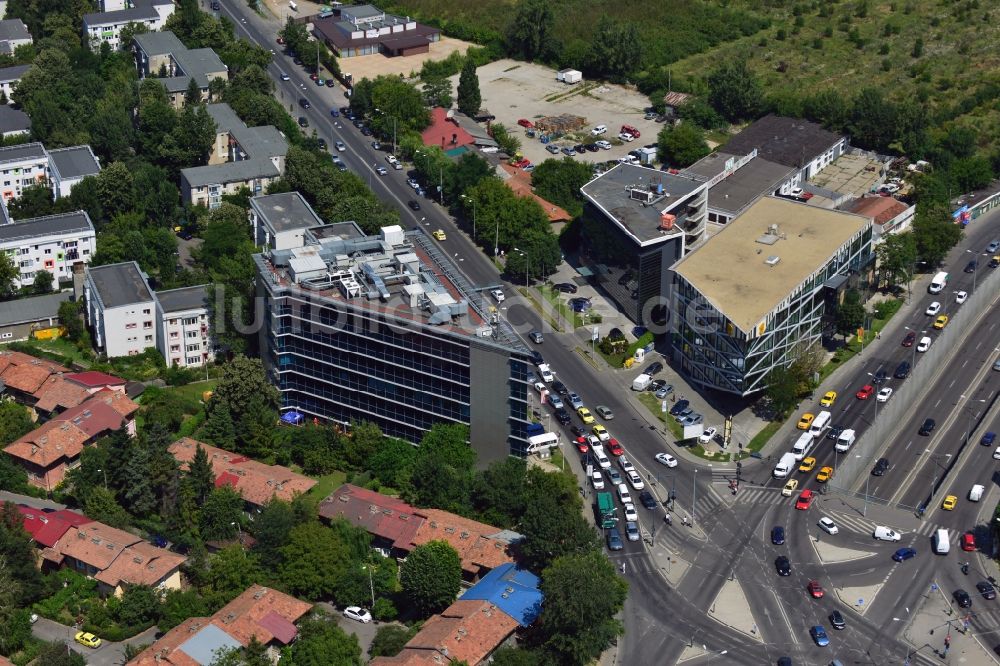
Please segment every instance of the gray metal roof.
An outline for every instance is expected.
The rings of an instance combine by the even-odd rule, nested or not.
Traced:
[[[89,26],[119,24],[131,22],[142,22],[156,19],[159,16],[156,10],[149,5],[145,5],[137,2],[137,6],[130,8],[105,12],[88,13],[83,16],[83,22],[84,26]]]
[[[0,41],[22,40],[26,39],[31,40],[32,38],[24,22],[19,19],[8,19],[6,20],[0,20]]]
[[[64,234],[87,231],[94,232],[94,228],[87,213],[83,210],[74,212],[27,219],[7,224],[0,224],[0,243],[12,242],[58,234]]]
[[[280,194],[257,196],[250,200],[251,206],[271,230],[276,233],[297,229],[302,229],[322,225],[323,221],[314,211],[298,192],[289,192]]]
[[[43,144],[36,142],[23,144],[5,147],[0,147],[0,163],[46,158],[47,156]]]
[[[242,181],[258,178],[275,178],[282,175],[270,158],[287,155],[288,146],[285,137],[274,126],[247,127],[226,103],[207,105],[207,110],[215,122],[217,133],[229,133],[247,155],[248,159],[220,164],[181,169],[181,174],[191,187],[197,187]]]
[[[88,266],[87,272],[105,308],[110,308],[153,301],[155,297],[142,274],[137,263],[133,261],[96,267]]]
[[[195,286],[178,288],[156,292],[156,297],[160,304],[161,309],[166,313],[209,307],[210,290],[209,284]]]
[[[31,127],[31,120],[24,112],[15,109],[5,104],[0,104],[0,134],[22,131],[28,131]]]
[[[73,293],[68,291],[3,302],[0,308],[0,326],[8,326],[45,320],[56,316],[60,304],[71,299]]]
[[[50,162],[53,169],[58,173],[59,177],[66,179],[71,178],[81,178],[88,175],[95,175],[100,172],[101,167],[96,157],[93,153],[89,145],[78,146],[53,150],[49,150]]]
[[[181,174],[191,187],[197,187],[249,180],[257,178],[276,178],[281,175],[278,169],[269,159],[259,158],[227,163],[182,169]]]
[[[194,78],[201,87],[207,87],[209,83],[208,74],[212,73],[227,72],[228,69],[215,52],[207,47],[198,49],[175,51],[170,54],[184,75]]]
[[[210,666],[219,656],[219,651],[243,647],[241,643],[214,624],[208,624],[179,646],[178,648],[201,666]]]
[[[751,154],[757,148],[759,156],[773,162],[787,166],[800,168],[835,145],[843,137],[825,129],[820,124],[796,118],[784,117],[770,114],[753,123],[731,139],[723,146],[723,150],[728,153],[745,155]]]
[[[0,68],[0,82],[10,82],[18,80],[30,69],[31,65],[16,65],[14,66]]]
[[[144,53],[149,57],[170,54],[186,48],[176,35],[172,32],[168,31],[152,32],[135,35],[134,40]]]

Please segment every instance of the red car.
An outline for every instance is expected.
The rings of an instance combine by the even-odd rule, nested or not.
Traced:
[[[532,163],[527,159],[522,159],[512,163],[513,166],[519,168],[523,168]]]
[[[818,599],[823,598],[824,594],[824,590],[820,584],[817,580],[811,580],[808,584],[807,588],[810,594],[814,599]]]
[[[608,442],[608,449],[611,454],[615,456],[619,456],[624,455],[625,451],[619,442],[615,438],[611,438]]]
[[[581,453],[587,453],[589,450],[589,445],[585,437],[576,437],[575,444]]]
[[[525,119],[518,119],[517,124],[523,127],[528,128],[533,128],[534,124],[529,120]]]
[[[813,491],[807,489],[802,491],[795,504],[795,509],[800,510],[808,510],[814,497]]]
[[[285,42],[285,40],[280,36],[278,36],[276,40],[279,45],[283,45]]]
[[[967,532],[962,535],[961,542],[961,546],[963,551],[970,552],[976,550],[975,535],[971,532]]]
[[[310,74],[310,79],[314,81],[315,81],[318,79],[318,75],[314,72],[315,73]]]
[[[871,397],[874,392],[873,385],[865,384],[856,394],[857,399],[862,400],[866,400]]]
[[[907,347],[912,347],[915,341],[916,337],[916,333],[912,331],[907,333],[902,342],[902,346]]]

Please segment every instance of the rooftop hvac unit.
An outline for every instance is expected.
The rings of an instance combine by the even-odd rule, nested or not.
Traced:
[[[777,255],[772,255],[767,258],[765,262],[767,265],[772,267],[777,265],[780,261],[780,257]]]

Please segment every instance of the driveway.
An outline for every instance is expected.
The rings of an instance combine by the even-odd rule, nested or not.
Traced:
[[[84,656],[90,666],[120,666],[125,663],[124,653],[125,645],[129,644],[138,645],[148,645],[154,641],[158,629],[153,627],[138,635],[126,641],[116,643],[104,640],[98,649],[90,649],[75,643],[74,636],[77,630],[44,618],[40,618],[32,627],[32,632],[35,637],[50,642],[65,642],[69,648]]]
[[[343,616],[342,612],[331,604],[326,602],[318,602],[315,607],[322,609],[337,621],[339,627],[349,634],[354,634],[357,638],[362,650],[363,655],[367,655],[374,636],[377,631],[383,624],[376,621],[366,624],[350,620]]]
[[[38,509],[49,508],[56,510],[64,509],[66,506],[49,500],[41,499],[30,496],[13,493],[6,491],[0,491],[0,502],[12,502],[16,504],[24,504]]]

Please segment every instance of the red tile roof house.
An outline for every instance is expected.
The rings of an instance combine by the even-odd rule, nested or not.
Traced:
[[[171,630],[132,660],[128,662],[129,666],[202,666],[212,662],[214,652],[221,649],[246,646],[253,637],[268,647],[275,661],[280,647],[291,643],[297,635],[298,630],[295,623],[311,609],[312,605],[278,591],[258,585],[254,585],[210,617],[190,618]]]
[[[17,509],[21,513],[25,530],[30,534],[34,542],[43,548],[53,548],[58,541],[70,528],[82,525],[93,521],[82,514],[65,509],[48,513],[26,505],[18,504]]]
[[[0,355],[0,381],[3,389],[23,404],[33,405],[36,400],[33,394],[40,389],[49,377],[56,374],[72,372],[69,369],[51,361],[34,357],[20,352],[10,351],[2,351]]]
[[[435,145],[446,151],[474,143],[474,138],[455,121],[450,116],[448,110],[440,107],[436,107],[431,110],[431,123],[421,134],[423,144],[428,146]]]
[[[545,213],[550,223],[571,221],[572,217],[566,210],[543,198],[534,192],[532,184],[532,178],[531,174],[509,164],[501,163],[500,167],[504,173],[504,183],[519,196],[532,198],[538,203]]]
[[[29,484],[50,492],[55,489],[64,478],[67,470],[75,466],[84,447],[93,443],[107,434],[124,428],[131,435],[135,434],[134,415],[139,406],[121,392],[104,389],[93,395],[79,405],[65,411],[26,435],[4,448],[4,452],[27,470]]]
[[[402,557],[417,546],[435,540],[446,541],[455,548],[461,557],[464,580],[473,582],[502,564],[514,561],[508,550],[512,544],[521,539],[521,535],[436,509],[417,509],[395,498],[346,483],[319,504],[319,515],[328,520],[342,517],[352,524],[365,529],[374,537],[373,546],[385,549],[391,555]]]
[[[229,485],[241,495],[250,510],[258,509],[264,505],[273,497],[286,501],[291,501],[295,495],[308,492],[317,482],[280,465],[268,465],[228,451],[185,437],[170,445],[169,450],[185,471],[193,459],[200,444],[207,454],[215,475],[215,486]]]
[[[180,567],[186,561],[186,557],[155,546],[130,533],[96,522],[87,523],[70,527],[53,546],[44,548],[41,553],[44,561],[52,565],[69,567],[98,581],[98,589],[103,594],[113,594],[120,597],[127,585],[146,585],[160,589],[180,589]]]

